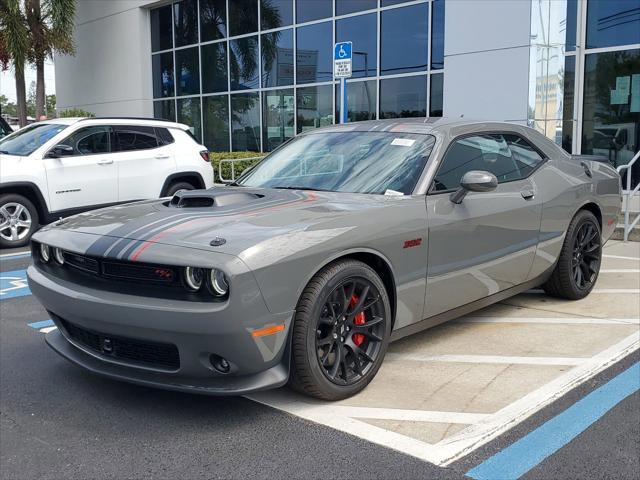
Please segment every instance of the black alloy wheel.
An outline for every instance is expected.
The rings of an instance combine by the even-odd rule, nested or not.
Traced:
[[[591,223],[583,223],[577,231],[574,243],[573,256],[571,264],[573,278],[577,287],[582,290],[591,288],[596,279],[600,263],[601,249],[600,233],[597,228]]]

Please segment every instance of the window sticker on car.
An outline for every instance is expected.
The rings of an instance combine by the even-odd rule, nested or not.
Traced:
[[[414,142],[416,141],[412,139],[396,138],[391,142],[391,145],[398,146],[403,146],[408,147],[413,146]]]

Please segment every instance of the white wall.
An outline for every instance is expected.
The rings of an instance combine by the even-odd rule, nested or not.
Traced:
[[[149,19],[148,9],[139,7],[150,4],[148,0],[82,0],[77,3],[75,34],[76,56],[55,56],[57,108],[61,110],[72,108],[81,108],[101,116],[153,116]]]

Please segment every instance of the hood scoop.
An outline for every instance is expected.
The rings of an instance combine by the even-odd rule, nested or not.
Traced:
[[[215,189],[203,190],[181,191],[175,194],[167,205],[168,207],[177,208],[201,208],[224,207],[235,205],[249,204],[264,197],[264,195],[250,192],[244,192],[235,190]]]

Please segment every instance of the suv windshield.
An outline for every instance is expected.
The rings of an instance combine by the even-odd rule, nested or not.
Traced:
[[[383,194],[389,191],[411,194],[432,150],[435,140],[434,136],[426,135],[383,132],[358,132],[350,131],[307,134],[297,138],[274,152],[238,180],[237,185],[271,188],[291,188],[359,193]]]
[[[37,123],[26,127],[0,140],[0,153],[4,154],[20,156],[28,156],[34,151],[68,126],[66,125],[43,123]]]

